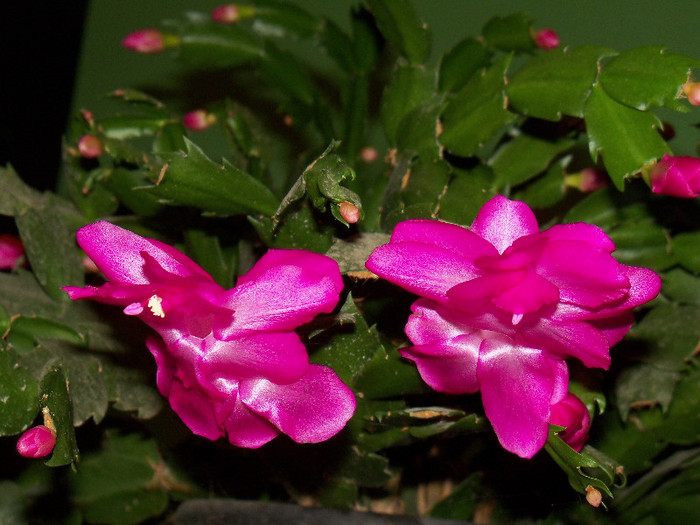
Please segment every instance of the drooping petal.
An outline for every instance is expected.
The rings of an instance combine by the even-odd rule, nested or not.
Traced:
[[[506,449],[524,458],[530,458],[541,449],[547,438],[551,402],[557,385],[562,382],[556,376],[562,372],[560,368],[551,366],[550,361],[541,350],[512,345],[506,338],[489,338],[482,343],[477,373],[482,394],[483,403],[486,415],[491,423],[502,446]]]
[[[439,221],[418,219],[404,221],[397,224],[392,232],[391,243],[408,242],[431,245],[442,248],[462,257],[468,261],[472,261],[481,256],[493,256],[498,254],[495,248],[487,241],[473,232],[463,227],[457,225]]]
[[[273,266],[253,279],[237,285],[235,289],[223,296],[220,304],[234,311],[234,319],[222,325],[215,322],[213,329],[217,338],[227,340],[246,330],[292,330],[310,321],[320,313],[329,313],[335,308],[342,288],[342,280],[336,263],[329,258],[325,258],[334,265],[327,274],[320,273],[313,267],[291,265]]]
[[[502,254],[517,238],[539,232],[539,227],[533,211],[523,202],[510,200],[500,195],[493,198],[484,204],[471,226],[471,231],[488,241]]]
[[[303,443],[317,443],[328,439],[338,433],[352,416],[355,408],[355,399],[353,393],[338,377],[332,369],[317,365],[310,365],[305,375],[296,382],[286,385],[279,385],[263,379],[241,381],[240,392],[241,401],[252,410],[264,417],[296,442]]]
[[[214,382],[220,379],[233,379],[242,380],[250,378],[265,378],[278,384],[286,384],[296,381],[305,374],[309,365],[308,355],[298,335],[293,332],[252,332],[228,341],[218,340],[212,337],[207,340],[207,349],[199,369],[205,381]]]
[[[279,430],[267,420],[245,406],[237,396],[233,408],[223,423],[227,438],[231,444],[235,446],[254,449],[263,446],[280,434]]]
[[[480,345],[484,338],[478,333],[460,335],[440,343],[421,345],[416,345],[399,350],[402,356],[415,362],[422,379],[432,388],[436,391],[453,394],[475,393],[480,389],[477,377],[477,367]]]
[[[194,434],[202,436],[212,440],[216,440],[224,435],[223,429],[217,425],[214,408],[210,398],[201,388],[185,388],[181,382],[175,376],[170,387],[168,398],[171,406],[185,424]]]
[[[474,278],[477,274],[471,262],[453,252],[437,246],[427,244],[407,242],[385,244],[374,250],[366,264],[367,268],[379,276],[413,293],[437,300],[444,300],[449,289],[461,282]]]

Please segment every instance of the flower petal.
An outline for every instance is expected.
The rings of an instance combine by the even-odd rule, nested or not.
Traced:
[[[461,226],[449,223],[434,220],[419,219],[403,221],[397,224],[392,232],[391,243],[410,242],[424,244],[440,247],[462,257],[471,262],[479,256],[494,256],[498,253],[491,244],[473,232]]]
[[[263,266],[269,268],[261,272],[254,266],[254,279],[247,278],[234,289],[223,296],[220,305],[235,311],[232,323],[228,318],[224,324],[215,322],[213,330],[217,338],[227,340],[237,336],[240,331],[251,330],[292,330],[310,321],[320,313],[329,313],[336,307],[343,284],[337,265],[332,259],[316,254],[312,257],[306,256],[306,266],[286,264],[278,266],[270,266],[269,261],[280,256],[280,250],[276,250]],[[318,262],[321,266],[312,266]]]
[[[263,379],[241,381],[240,392],[241,401],[252,410],[264,417],[295,441],[301,443],[317,443],[328,439],[338,433],[352,416],[355,409],[355,399],[352,392],[338,377],[332,369],[317,365],[310,365],[306,373],[299,381],[286,385],[279,385]]]
[[[533,211],[523,202],[510,200],[505,197],[499,195],[486,202],[479,212],[471,227],[471,231],[488,241],[502,254],[517,238],[539,232],[539,227]]]
[[[263,417],[257,414],[244,405],[238,397],[237,397],[230,415],[226,419],[223,424],[225,429],[227,438],[231,444],[235,446],[254,449],[260,447],[275,438],[280,432],[277,428]]]
[[[215,382],[221,380],[240,380],[252,378],[265,378],[275,383],[284,384],[296,381],[305,374],[309,365],[307,352],[298,335],[292,332],[262,332],[247,334],[228,341],[220,341],[213,337],[207,338],[206,351],[199,370],[202,376],[200,381]]]
[[[479,380],[485,412],[492,425],[501,444],[504,448],[524,458],[530,458],[541,449],[547,439],[550,408],[553,397],[562,381],[562,368],[551,365],[551,360],[545,357],[544,352],[535,349],[512,345],[507,339],[489,338],[482,343],[477,373]]]

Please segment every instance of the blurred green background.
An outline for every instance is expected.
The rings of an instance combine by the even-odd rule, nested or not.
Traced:
[[[9,63],[4,68],[4,83],[15,83],[12,96],[2,97],[3,113],[1,120],[3,142],[1,163],[12,162],[23,177],[36,185],[50,184],[59,163],[60,133],[73,111],[85,108],[98,115],[109,113],[113,106],[103,95],[118,88],[131,87],[145,90],[173,104],[174,109],[188,110],[168,98],[183,87],[185,67],[161,55],[141,55],[122,49],[120,42],[125,35],[141,28],[158,27],[163,19],[180,18],[187,10],[207,12],[224,2],[220,0],[94,0],[69,2],[53,8],[3,7],[0,16],[5,27],[3,53]],[[700,17],[696,0],[661,1],[652,0],[413,0],[418,12],[432,29],[434,37],[433,61],[464,36],[478,34],[483,23],[493,15],[527,11],[535,21],[536,27],[552,27],[559,33],[563,45],[599,44],[622,50],[643,45],[666,45],[670,50],[700,59]],[[661,115],[675,126],[678,136],[672,143],[675,154],[697,154],[697,113],[686,115]],[[299,5],[311,11],[327,15],[345,27],[350,7],[359,2],[351,0],[299,0]],[[46,145],[38,157],[32,139],[39,134]],[[193,104],[197,103],[197,93],[190,89]],[[35,110],[29,117],[26,110],[31,106]]]

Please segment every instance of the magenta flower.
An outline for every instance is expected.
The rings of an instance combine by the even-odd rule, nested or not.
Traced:
[[[694,198],[700,196],[700,159],[695,157],[683,156],[674,157],[665,154],[661,160],[650,171],[651,188],[653,193],[684,198]]]
[[[320,313],[328,313],[334,309],[343,286],[337,263],[328,257],[300,250],[271,250],[230,290],[223,289],[203,269],[177,250],[158,241],[144,238],[106,222],[100,222],[83,227],[77,234],[79,244],[110,281],[99,287],[64,287],[72,299],[87,298],[123,306],[126,315],[136,315],[161,336],[149,338],[146,344],[156,359],[158,388],[182,420],[194,433],[214,440],[225,436],[234,445],[251,448],[259,447],[284,432],[297,442],[312,443],[327,440],[341,430],[355,411],[354,395],[329,367],[310,364],[304,345],[294,330]]]
[[[201,131],[207,129],[217,122],[216,114],[210,113],[203,109],[199,109],[191,111],[184,115],[182,121],[184,126],[188,129],[195,131]]]
[[[557,33],[553,29],[549,28],[544,29],[533,32],[533,36],[536,46],[541,49],[545,50],[549,50],[557,48],[560,44],[560,39]]]
[[[38,425],[24,432],[18,441],[16,446],[18,453],[24,457],[31,458],[37,458],[44,457],[51,453],[55,447],[56,441],[55,432],[48,427],[43,425]]]
[[[579,398],[569,392],[563,400],[551,406],[550,423],[559,426],[566,428],[558,434],[561,439],[579,453],[588,440],[591,421],[590,415],[586,406]]]
[[[122,46],[132,51],[147,54],[152,54],[159,53],[168,48],[179,46],[179,37],[170,33],[166,33],[158,29],[151,28],[137,31],[129,34],[122,41]]]
[[[10,270],[14,269],[23,257],[25,252],[24,247],[20,239],[14,235],[6,234],[0,234],[0,270]]]
[[[409,220],[396,225],[389,243],[374,250],[366,267],[380,276],[422,297],[414,303],[405,331],[414,346],[400,350],[402,355],[415,362],[423,379],[435,390],[456,394],[481,392],[485,412],[504,448],[523,457],[532,457],[546,442],[552,406],[565,398],[568,388],[568,370],[564,359],[575,357],[589,367],[609,367],[609,348],[623,337],[633,323],[632,309],[658,295],[661,279],[651,270],[621,265],[612,257],[613,243],[599,227],[582,223],[558,225],[540,233],[534,214],[526,204],[498,196],[486,203],[469,229],[433,220]]]

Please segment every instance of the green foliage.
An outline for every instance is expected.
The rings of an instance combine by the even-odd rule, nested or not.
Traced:
[[[10,461],[0,500],[0,514],[21,523],[39,506],[62,498],[67,522],[130,523],[164,519],[179,499],[203,495],[275,500],[288,498],[329,506],[374,508],[379,500],[391,500],[411,510],[435,476],[452,489],[430,505],[432,516],[469,521],[491,508],[506,521],[516,498],[528,499],[517,519],[574,517],[581,522],[662,523],[669,516],[692,523],[700,518],[697,499],[700,434],[700,369],[697,362],[700,306],[699,205],[651,195],[643,176],[672,145],[661,135],[661,110],[689,111],[681,89],[700,62],[655,46],[620,52],[594,44],[543,51],[536,49],[530,16],[520,13],[489,19],[479,35],[463,35],[445,54],[432,56],[432,33],[408,0],[368,0],[353,9],[346,27],[285,0],[260,0],[241,7],[241,19],[233,25],[216,24],[207,13],[189,13],[166,23],[178,45],[160,59],[179,59],[191,79],[226,80],[208,93],[161,93],[162,101],[135,89],[120,89],[109,95],[120,109],[109,115],[77,114],[65,136],[63,165],[55,192],[41,193],[23,183],[11,167],[0,168],[0,213],[24,243],[28,265],[0,273],[0,434],[7,443],[46,416],[55,424],[58,444],[44,466]],[[427,218],[468,225],[485,202],[498,193],[526,201],[544,225],[582,221],[600,226],[616,244],[615,256],[623,264],[648,267],[662,274],[661,297],[641,311],[629,336],[614,349],[611,374],[576,369],[571,385],[594,417],[590,443],[578,454],[561,440],[552,426],[545,453],[528,464],[502,452],[475,396],[447,396],[431,391],[397,350],[409,343],[403,331],[413,297],[379,280],[364,267],[368,256],[402,219]],[[70,301],[60,287],[100,283],[100,277],[86,272],[74,240],[78,227],[103,218],[182,249],[227,289],[269,248],[300,248],[324,253],[338,262],[347,289],[338,310],[299,329],[313,363],[332,367],[356,395],[357,411],[342,433],[317,447],[279,440],[259,451],[242,451],[192,435],[177,422],[156,390],[155,365],[144,344],[147,331],[114,308]],[[567,177],[591,166],[606,170],[612,184],[589,194],[571,187]],[[182,125],[182,104],[204,108],[213,118],[210,129],[195,132]],[[563,475],[576,492],[600,491],[609,513],[593,509],[568,487],[561,497]],[[104,146],[97,157],[81,157],[78,140],[89,133]],[[359,209],[360,221],[350,224],[339,210],[345,202]],[[318,61],[298,51],[307,45]]]

